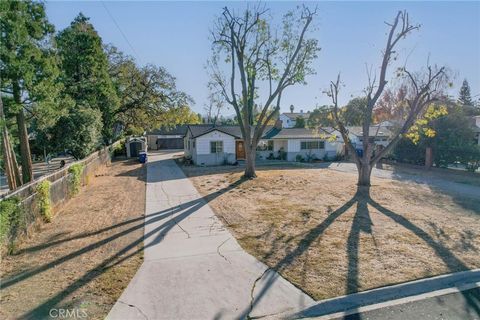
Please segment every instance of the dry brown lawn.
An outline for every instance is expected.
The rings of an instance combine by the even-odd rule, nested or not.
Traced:
[[[258,179],[242,181],[240,168],[213,168],[183,167],[185,171],[201,194],[205,196],[216,213],[230,229],[245,250],[281,273],[284,277],[317,300],[407,281],[451,272],[480,267],[480,198],[463,198],[456,195],[448,195],[422,185],[385,179],[373,179],[373,186],[367,191],[357,192],[356,175],[327,169],[275,168],[258,168]]]
[[[142,262],[143,230],[143,220],[145,201],[145,168],[134,161],[118,161],[98,171],[96,177],[91,178],[88,186],[72,199],[56,214],[51,223],[42,225],[16,249],[15,254],[3,257],[1,264],[1,286],[0,319],[15,319],[19,318],[38,319],[48,318],[51,308],[60,309],[78,310],[76,317],[85,318],[83,312],[87,313],[89,319],[103,319],[129,282]],[[58,316],[57,311],[53,311],[53,317]]]

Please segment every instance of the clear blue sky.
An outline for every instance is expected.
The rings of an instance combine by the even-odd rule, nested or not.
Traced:
[[[317,30],[314,34],[318,39],[322,49],[315,64],[317,74],[307,79],[309,85],[287,88],[283,96],[282,111],[287,111],[291,103],[299,110],[312,110],[316,104],[325,104],[330,101],[321,93],[340,71],[345,85],[341,102],[346,102],[353,96],[360,94],[366,83],[366,63],[376,68],[380,62],[381,49],[384,45],[387,30],[384,21],[391,21],[398,10],[408,9],[411,20],[423,26],[402,43],[399,50],[401,65],[409,55],[407,65],[413,70],[425,65],[428,57],[431,63],[448,66],[455,75],[451,94],[456,96],[464,77],[469,81],[473,95],[480,99],[480,2],[306,2],[310,6],[318,5]],[[80,11],[88,16],[105,43],[112,43],[123,51],[137,58],[140,64],[152,63],[163,66],[177,78],[178,87],[192,96],[196,103],[192,109],[201,113],[208,94],[206,86],[209,79],[203,67],[211,54],[209,36],[209,31],[215,18],[225,5],[236,8],[245,8],[246,2],[112,2],[58,2],[48,1],[46,5],[48,17],[58,30],[65,28]],[[279,16],[299,4],[293,2],[266,2],[274,16]],[[127,39],[122,36],[113,19],[117,22]],[[223,114],[234,114],[233,109]]]

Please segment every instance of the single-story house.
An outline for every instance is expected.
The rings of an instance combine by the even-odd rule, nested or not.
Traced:
[[[125,144],[127,157],[131,158],[132,157],[138,157],[139,153],[142,152],[147,152],[147,141],[146,137],[129,137],[126,142]]]
[[[392,132],[386,127],[379,125],[372,125],[369,130],[369,138],[374,141],[376,145],[380,145],[386,147],[390,141],[392,136]],[[363,150],[363,128],[360,126],[351,126],[347,128],[349,132],[349,137],[356,150]]]
[[[146,133],[147,138],[148,148],[152,150],[173,149],[184,149],[184,137],[186,133],[187,129],[187,125],[180,125],[173,127],[163,127]]]
[[[303,128],[283,128],[279,120],[275,126],[267,126],[257,148],[257,159],[260,160],[280,158],[289,161],[296,161],[298,155],[305,159],[312,158],[323,159],[325,156],[330,157],[334,157],[343,150],[343,144],[339,134],[332,129],[323,129],[319,131]],[[238,126],[217,126],[210,124],[204,124],[202,125],[189,125],[185,135],[184,148],[185,156],[191,157],[193,162],[198,165],[216,165],[233,163],[240,161],[245,160],[245,149],[240,127]]]

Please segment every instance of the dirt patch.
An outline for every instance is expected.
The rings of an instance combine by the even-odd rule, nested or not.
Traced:
[[[77,316],[88,319],[103,319],[129,282],[142,262],[143,230],[143,219],[145,203],[145,168],[135,161],[118,161],[98,171],[79,195],[69,201],[55,216],[51,223],[42,225],[16,249],[14,255],[3,257],[1,264],[1,291],[0,318],[7,319],[21,318],[38,319],[57,317],[61,309],[76,312]]]
[[[286,278],[316,299],[323,299],[383,286],[451,272],[480,267],[480,198],[464,198],[439,192],[424,185],[413,183],[373,178],[373,186],[368,189],[357,190],[356,175],[327,169],[269,168],[258,168],[258,179],[242,181],[240,168],[207,168],[185,167],[185,171],[201,194],[207,196],[219,191],[221,195],[211,200],[210,205],[234,234],[244,249],[271,267],[277,270]]]

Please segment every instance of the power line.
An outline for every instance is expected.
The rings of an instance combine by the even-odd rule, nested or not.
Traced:
[[[137,59],[141,64],[141,60],[138,54],[126,36],[113,16],[108,9],[104,2],[105,1],[101,1],[102,4],[109,16],[112,20],[124,39],[127,43]]]

